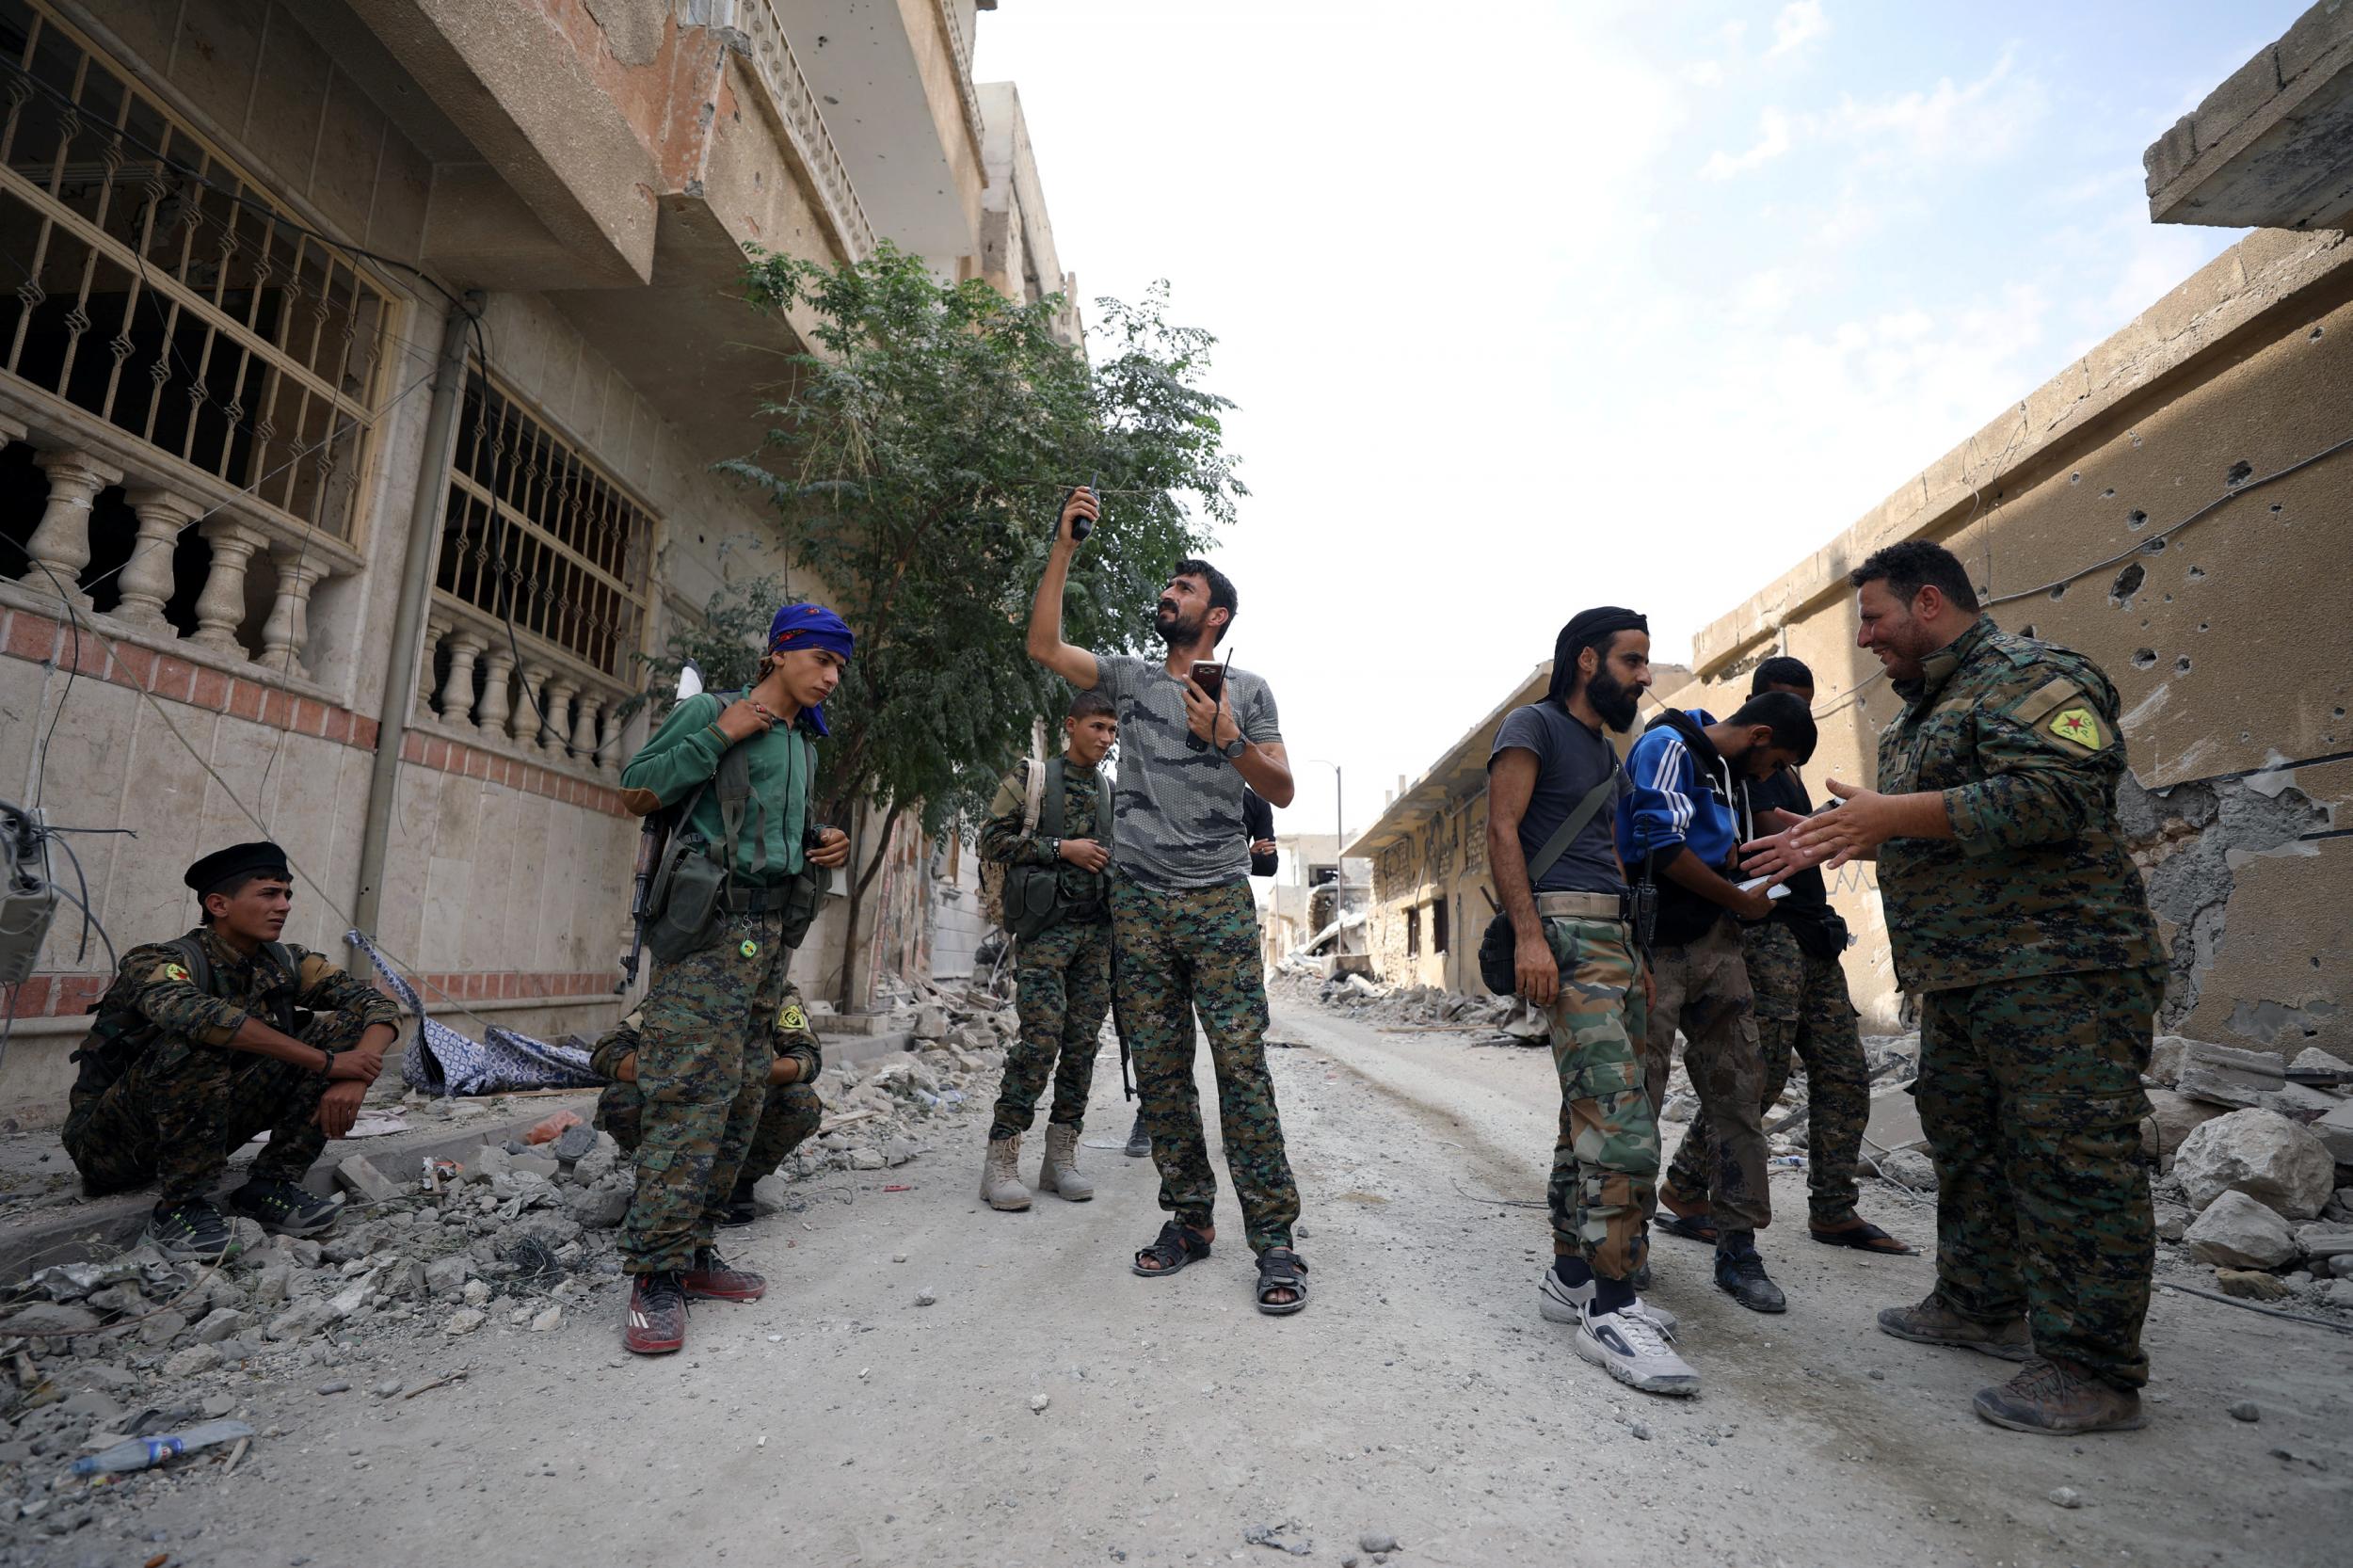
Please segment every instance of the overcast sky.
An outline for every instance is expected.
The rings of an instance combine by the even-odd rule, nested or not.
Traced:
[[[1176,316],[1222,339],[1211,384],[1241,406],[1227,429],[1253,494],[1215,552],[1242,602],[1228,648],[1273,682],[1302,792],[1284,831],[1330,830],[1333,759],[1346,764],[1352,832],[1545,658],[1561,622],[1587,603],[1624,602],[1651,616],[1657,658],[1687,660],[1693,631],[1730,610],[2242,235],[2148,223],[2141,150],[2302,11],[2298,0],[1940,6],[1808,0],[1796,4],[1571,5],[1007,0],[979,20],[977,74],[1019,85],[1064,264],[1088,300],[1171,280]]]

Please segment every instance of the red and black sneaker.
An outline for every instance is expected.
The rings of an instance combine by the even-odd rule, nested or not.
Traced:
[[[761,1275],[728,1266],[712,1246],[706,1245],[697,1250],[694,1266],[683,1272],[680,1279],[684,1291],[690,1296],[745,1303],[756,1302],[765,1293],[765,1281]]]
[[[674,1272],[656,1272],[634,1276],[624,1336],[625,1349],[634,1353],[650,1355],[675,1352],[683,1347],[689,1308],[680,1275]]]

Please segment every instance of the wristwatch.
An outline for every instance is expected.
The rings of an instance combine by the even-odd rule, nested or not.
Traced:
[[[1044,841],[1049,852],[1049,858],[1059,859],[1063,841],[1060,838],[1047,838]]]
[[[1233,741],[1219,749],[1221,754],[1228,761],[1237,760],[1248,750],[1248,742],[1239,734]]]

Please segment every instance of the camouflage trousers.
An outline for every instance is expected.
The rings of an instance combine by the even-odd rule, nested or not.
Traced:
[[[327,1081],[296,1065],[242,1050],[164,1039],[150,1046],[123,1076],[95,1096],[76,1096],[61,1133],[65,1149],[93,1193],[125,1191],[156,1180],[161,1203],[179,1203],[205,1197],[220,1180],[232,1153],[264,1129],[271,1135],[251,1165],[253,1178],[300,1182],[329,1142],[314,1119]],[[324,1049],[356,1046],[366,1025],[355,1013],[320,1014],[298,1030],[295,1037]]]
[[[1764,1067],[1751,989],[1737,931],[1730,920],[1723,920],[1689,944],[1659,948],[1652,954],[1656,997],[1647,1020],[1645,1057],[1647,1091],[1654,1112],[1662,1108],[1678,1027],[1685,1038],[1685,1064],[1705,1114],[1712,1150],[1706,1188],[1721,1229],[1759,1231],[1770,1224],[1766,1140],[1762,1128]],[[1688,1147],[1699,1129],[1692,1128],[1683,1141]],[[1706,1148],[1692,1153],[1696,1162]]]
[[[2154,1252],[2153,1212],[2138,1125],[2150,1108],[2138,1076],[2150,1064],[2153,1011],[2161,994],[2161,968],[2055,974],[1928,993],[1923,1001],[1921,1066],[1914,1091],[1938,1177],[1938,1293],[1958,1312],[1990,1321],[2026,1316],[2038,1354],[2075,1363],[2114,1384],[2135,1388],[2148,1380],[2140,1333],[2149,1304]]]
[[[1111,927],[1107,920],[1066,920],[1018,943],[1016,1008],[1020,1032],[1007,1053],[988,1138],[996,1142],[1024,1134],[1034,1122],[1035,1109],[1050,1075],[1055,1089],[1049,1121],[1076,1128],[1082,1125],[1092,1082],[1100,1030],[1111,1005]]]
[[[1770,921],[1742,929],[1742,953],[1752,988],[1763,1068],[1762,1107],[1769,1112],[1787,1084],[1794,1058],[1805,1064],[1807,1086],[1809,1212],[1815,1224],[1833,1227],[1854,1218],[1859,1191],[1857,1176],[1861,1147],[1869,1113],[1869,1076],[1842,967],[1837,959],[1808,956],[1785,925]],[[1705,1107],[1688,1128],[1668,1174],[1667,1184],[1678,1196],[1709,1197],[1718,1152],[1712,1126]]]
[[[1547,1197],[1558,1255],[1582,1257],[1599,1276],[1624,1280],[1644,1262],[1661,1150],[1654,1109],[1645,1091],[1641,1049],[1645,1008],[1639,966],[1624,921],[1547,917],[1543,923],[1559,967],[1560,991],[1547,1015],[1552,1052],[1561,1084],[1561,1107]]]
[[[820,1127],[824,1108],[814,1088],[806,1083],[764,1084],[762,1105],[753,1136],[733,1185],[746,1186],[778,1171],[786,1158]],[[620,1030],[600,1038],[591,1066],[609,1080],[599,1097],[593,1124],[610,1133],[625,1153],[634,1154],[641,1144],[645,1096],[640,1083],[616,1079],[614,1069],[622,1056],[636,1052],[641,1038],[635,1030]]]
[[[772,912],[729,921],[724,941],[658,968],[644,1002],[636,1067],[640,1102],[635,1189],[619,1242],[624,1272],[632,1274],[689,1268],[698,1248],[711,1243],[750,1148],[765,1105],[773,1024],[781,1005],[792,951],[781,941],[781,915]]]
[[[1128,1032],[1142,1109],[1160,1179],[1160,1207],[1192,1227],[1210,1226],[1216,1193],[1194,1080],[1195,1015],[1208,1039],[1219,1098],[1223,1143],[1252,1251],[1290,1244],[1301,1204],[1288,1160],[1263,1043],[1268,1018],[1256,907],[1246,880],[1199,890],[1159,891],[1118,878],[1112,891],[1118,1003]]]

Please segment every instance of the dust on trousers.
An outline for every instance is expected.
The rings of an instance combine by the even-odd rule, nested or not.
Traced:
[[[329,1142],[315,1116],[328,1081],[302,1067],[254,1053],[166,1037],[150,1044],[125,1073],[101,1094],[72,1108],[62,1132],[64,1147],[93,1193],[124,1191],[155,1180],[163,1203],[183,1203],[206,1196],[224,1176],[231,1154],[263,1130],[271,1135],[252,1163],[252,1177],[299,1183]],[[349,1011],[315,1015],[294,1037],[324,1050],[356,1047],[370,1019]]]
[[[1112,898],[1117,961],[1115,984],[1129,1039],[1143,1113],[1160,1179],[1160,1206],[1188,1226],[1209,1227],[1216,1195],[1194,1080],[1194,1017],[1208,1039],[1220,1102],[1222,1138],[1252,1251],[1289,1245],[1300,1208],[1262,1044],[1268,1021],[1256,908],[1246,880],[1193,890],[1153,890],[1123,878],[1114,881]]]
[[[1646,1258],[1647,1231],[1661,1159],[1655,1110],[1647,1094],[1639,1042],[1643,1038],[1645,1004],[1628,927],[1622,920],[1546,917],[1543,924],[1559,968],[1559,991],[1547,1013],[1551,1048],[1561,1089],[1561,1110],[1547,1196],[1557,1252],[1583,1258],[1598,1275],[1620,1281],[1630,1276]]]
[[[1076,1128],[1082,1125],[1091,1087],[1100,1031],[1112,1002],[1112,927],[1107,918],[1091,920],[1065,919],[1046,931],[1019,941],[1016,955],[1016,1007],[1019,1033],[1009,1048],[988,1136],[994,1142],[1019,1136],[1032,1126],[1037,1103],[1050,1077],[1054,1091],[1049,1121]]]

